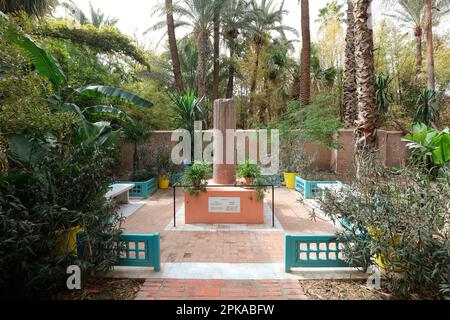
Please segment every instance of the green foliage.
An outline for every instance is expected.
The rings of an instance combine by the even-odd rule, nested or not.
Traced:
[[[305,141],[316,142],[328,148],[334,148],[339,147],[335,137],[338,131],[342,126],[340,119],[338,107],[335,106],[335,102],[333,96],[328,94],[319,94],[314,97],[309,106],[300,106],[299,101],[292,101],[288,108],[287,112],[283,117],[283,132],[291,131],[292,138],[296,138]]]
[[[149,108],[153,107],[153,103],[149,101],[131,93],[121,89],[107,86],[96,85],[94,86],[90,86],[84,87],[77,89],[78,93],[91,97],[104,97],[115,100],[121,101],[125,101],[142,107]]]
[[[386,279],[383,283],[397,295],[405,298],[414,295],[436,298],[448,294],[444,289],[449,287],[450,271],[450,257],[448,233],[449,217],[450,190],[446,181],[433,181],[420,170],[412,167],[394,173],[376,163],[368,162],[359,178],[351,188],[345,188],[340,192],[327,192],[322,203],[322,210],[334,221],[344,221],[343,230],[338,232],[338,238],[344,245],[344,254],[347,261],[354,266],[367,266],[375,263],[375,258],[381,258],[386,268]]]
[[[429,126],[435,121],[438,116],[439,112],[439,108],[437,104],[436,93],[434,90],[427,89],[423,89],[420,93],[417,99],[416,106],[416,113],[413,120],[417,123],[422,123]]]
[[[212,178],[212,169],[211,165],[203,162],[196,162],[184,171],[184,175],[180,179],[180,183],[185,189],[188,193],[198,195],[200,191],[206,191],[205,186],[208,182],[207,181]]]
[[[252,163],[248,160],[247,159],[244,163],[238,166],[237,174],[239,177],[246,178],[251,178],[255,179],[260,177],[261,175],[261,169],[260,169],[259,165]]]
[[[153,173],[154,176],[170,178],[170,175],[176,171],[177,167],[172,161],[171,156],[171,149],[169,145],[164,141],[158,141],[156,144],[147,146],[149,152],[143,161],[145,167],[148,171]]]
[[[114,26],[108,26],[98,29],[91,25],[84,25],[78,28],[73,28],[67,20],[54,20],[47,23],[45,23],[32,30],[32,34],[37,36],[46,37],[63,40],[69,40],[73,43],[80,45],[86,46],[98,52],[114,54],[118,54],[129,57],[133,59],[150,70],[149,64],[143,52],[138,48],[136,46],[129,37],[124,35]]]
[[[193,91],[188,91],[185,95],[181,96],[176,93],[169,93],[169,96],[172,102],[172,106],[175,111],[177,115],[177,122],[180,127],[187,130],[191,133],[195,132],[194,131],[194,122],[197,121],[202,113],[202,109],[201,105],[202,103],[202,99],[198,99]]]
[[[392,97],[389,91],[389,87],[393,79],[389,75],[385,76],[382,74],[376,74],[375,78],[376,100],[377,110],[380,115],[384,114],[388,111],[390,103],[392,102]]]
[[[282,171],[288,173],[297,173],[303,176],[308,172],[312,159],[308,155],[305,150],[305,146],[300,143],[296,143],[292,141],[285,141],[288,142],[284,145],[280,155],[280,162]]]
[[[0,295],[4,297],[24,297],[45,298],[65,288],[67,276],[66,269],[68,265],[78,264],[87,273],[108,270],[116,261],[115,252],[112,248],[112,240],[104,240],[103,233],[117,234],[120,230],[121,217],[105,198],[109,183],[112,179],[110,151],[96,148],[75,147],[69,155],[64,155],[62,146],[58,145],[49,146],[47,142],[33,142],[46,152],[44,156],[33,157],[33,166],[15,166],[8,176],[0,176],[0,263],[2,267],[0,274]],[[65,234],[69,229],[81,226],[89,236],[90,253],[81,260],[64,250],[65,246],[64,240]],[[17,164],[23,161],[15,153],[10,153],[10,159]]]
[[[407,146],[412,152],[411,157],[414,164],[423,168],[432,174],[436,174],[444,165],[450,161],[450,134],[448,128],[440,132],[434,129],[430,128],[423,124],[417,124],[413,126],[412,133],[404,137],[403,141],[407,142]]]

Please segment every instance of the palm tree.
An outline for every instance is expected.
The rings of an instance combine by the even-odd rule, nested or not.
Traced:
[[[355,136],[355,157],[358,175],[363,164],[365,154],[369,151],[373,151],[376,145],[377,132],[376,127],[376,100],[374,78],[373,36],[373,32],[371,22],[371,4],[372,0],[354,0],[355,36],[356,83],[357,85],[358,111],[358,118],[356,123]]]
[[[52,0],[0,0],[0,11],[7,13],[11,13],[19,11],[25,11],[28,15],[42,16],[49,12],[53,9],[57,2],[58,1]]]
[[[356,69],[355,52],[355,20],[353,11],[354,7],[352,0],[347,0],[347,25],[345,55],[344,86],[343,84],[343,120],[346,128],[354,128],[357,117],[357,104],[356,81],[356,77],[355,73]]]
[[[247,3],[243,0],[234,0],[229,2],[223,11],[222,20],[222,31],[224,39],[229,49],[229,56],[230,60],[228,68],[228,79],[226,93],[226,98],[232,98],[234,90],[234,79],[236,68],[235,63],[238,47],[238,38],[240,34],[247,31],[250,23],[248,18],[247,7]]]
[[[180,95],[184,95],[184,86],[181,71],[179,55],[176,38],[175,31],[175,27],[173,15],[173,4],[172,0],[165,0],[165,4],[167,25],[167,31],[169,43],[170,51],[171,58],[172,62],[174,77],[176,86]]]
[[[78,21],[79,24],[84,25],[90,24],[94,26],[95,28],[100,29],[106,26],[114,26],[118,23],[119,19],[116,17],[110,17],[105,15],[99,8],[95,9],[90,1],[89,3],[90,9],[89,14],[90,18],[83,12],[79,6],[75,4],[72,0],[69,0],[61,3],[62,7],[64,7],[69,15]]]
[[[227,0],[214,0],[215,4],[215,10],[213,20],[213,74],[212,95],[212,99],[213,103],[217,99],[219,95],[220,73],[220,44],[221,16],[224,5],[229,1]]]
[[[301,22],[302,44],[301,59],[300,82],[300,101],[303,106],[310,104],[311,86],[311,77],[310,73],[311,67],[311,50],[310,27],[309,4],[309,0],[301,0]]]
[[[402,26],[413,30],[416,41],[416,76],[419,77],[422,71],[422,48],[423,28],[423,24],[424,0],[398,0],[400,8],[394,10],[394,14],[387,15],[390,16],[401,22]]]
[[[425,34],[426,40],[426,56],[427,78],[427,86],[429,90],[435,90],[435,81],[434,60],[433,37],[432,25],[433,21],[432,14],[432,0],[425,0],[424,7],[424,25],[426,36]]]
[[[296,34],[296,30],[282,24],[283,16],[288,12],[283,9],[284,2],[277,8],[275,8],[274,0],[262,0],[260,4],[255,0],[250,1],[249,18],[252,22],[248,31],[254,43],[256,52],[255,63],[251,80],[249,109],[252,110],[254,102],[254,95],[256,91],[257,78],[260,61],[261,50],[264,44],[264,37],[274,31],[280,34],[282,38],[285,38],[285,31],[290,31]]]

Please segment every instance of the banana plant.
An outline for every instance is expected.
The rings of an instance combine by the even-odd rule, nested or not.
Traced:
[[[148,108],[152,107],[153,103],[136,95],[119,88],[99,85],[92,85],[80,88],[74,89],[68,85],[67,78],[56,58],[50,53],[39,47],[28,35],[23,34],[16,30],[9,29],[6,35],[11,42],[22,48],[30,59],[37,73],[50,81],[55,92],[51,100],[56,109],[63,112],[72,112],[78,115],[79,119],[79,123],[73,143],[81,143],[103,145],[112,143],[119,138],[121,130],[113,130],[109,121],[101,121],[94,123],[89,122],[84,115],[111,118],[123,123],[129,123],[133,121],[130,117],[120,110],[112,106],[98,105],[85,108],[82,112],[78,105],[65,101],[61,97],[61,92],[69,92],[73,94],[78,94],[90,97],[98,97],[107,98],[116,101],[121,101]]]

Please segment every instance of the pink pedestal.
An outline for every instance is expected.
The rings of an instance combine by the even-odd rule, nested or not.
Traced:
[[[264,205],[263,201],[257,201],[257,193],[255,190],[239,188],[207,188],[207,192],[201,192],[198,196],[185,193],[185,224],[264,224]],[[209,209],[219,208],[219,210],[225,209],[232,212],[214,212]],[[227,201],[231,202],[229,207],[226,206]],[[239,203],[239,208],[237,209],[236,203]]]

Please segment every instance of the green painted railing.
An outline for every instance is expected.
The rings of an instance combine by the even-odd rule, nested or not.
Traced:
[[[262,174],[263,177],[267,180],[269,184],[273,184],[274,186],[279,187],[281,186],[281,175],[279,174]]]
[[[132,197],[138,197],[147,198],[153,193],[157,191],[157,182],[155,178],[153,178],[146,181],[140,182],[116,182],[116,184],[135,184],[134,188],[130,190],[129,195]]]
[[[303,195],[305,199],[309,199],[322,196],[322,191],[318,186],[322,184],[336,184],[343,185],[343,183],[339,181],[317,181],[309,180],[301,179],[303,178],[297,176],[295,182],[295,190],[299,192]]]
[[[154,234],[122,234],[114,246],[117,254],[117,266],[146,267],[153,267],[155,271],[160,271],[160,233]],[[84,253],[84,239],[86,238],[86,234],[82,232],[77,234],[77,254],[81,257]],[[105,235],[106,238],[111,236]]]
[[[290,272],[292,267],[305,267],[320,268],[329,267],[333,268],[340,267],[350,267],[343,258],[341,250],[342,245],[337,240],[335,235],[293,235],[287,234],[285,237],[285,271]]]

